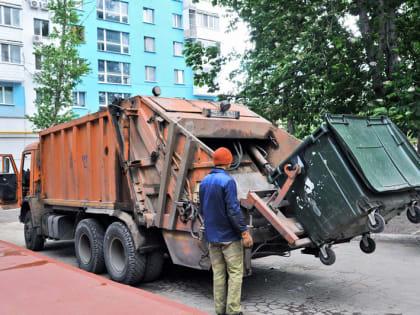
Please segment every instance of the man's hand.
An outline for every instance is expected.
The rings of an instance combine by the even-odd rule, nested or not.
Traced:
[[[249,232],[250,231],[244,231],[242,234],[242,242],[244,247],[247,248],[252,248],[253,244],[253,241],[251,236]]]

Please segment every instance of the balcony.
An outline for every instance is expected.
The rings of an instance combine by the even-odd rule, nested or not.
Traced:
[[[5,82],[23,82],[24,80],[24,65],[20,64],[18,64],[4,63],[0,62],[0,81]]]

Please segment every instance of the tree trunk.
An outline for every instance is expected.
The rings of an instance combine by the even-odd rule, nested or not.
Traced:
[[[292,134],[293,135],[295,134],[295,130],[293,118],[289,117],[288,116],[287,123],[287,127],[288,133]]]

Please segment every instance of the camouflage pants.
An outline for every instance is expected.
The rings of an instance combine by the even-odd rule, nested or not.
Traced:
[[[216,314],[235,314],[241,312],[240,299],[241,301],[241,292],[243,272],[243,254],[242,241],[240,240],[229,242],[209,243],[209,250],[213,273],[213,290]]]

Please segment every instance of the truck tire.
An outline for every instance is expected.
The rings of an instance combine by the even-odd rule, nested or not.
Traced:
[[[105,271],[105,267],[103,245],[105,232],[103,227],[96,219],[88,218],[80,221],[77,225],[75,235],[75,250],[79,268],[92,273],[101,273]]]
[[[144,276],[146,268],[146,255],[139,254],[136,250],[132,236],[126,225],[121,222],[114,222],[106,230],[104,242],[104,250],[105,264],[108,272],[112,280],[122,283],[131,285],[140,282]]]
[[[144,277],[141,282],[151,282],[157,279],[158,279],[161,274],[163,269],[164,259],[163,253],[160,251],[154,251],[147,254],[146,268]]]
[[[39,251],[43,249],[44,247],[45,240],[43,236],[37,234],[36,228],[34,228],[32,219],[32,215],[30,211],[28,211],[25,216],[24,223],[24,235],[26,248],[27,248],[34,251]]]

